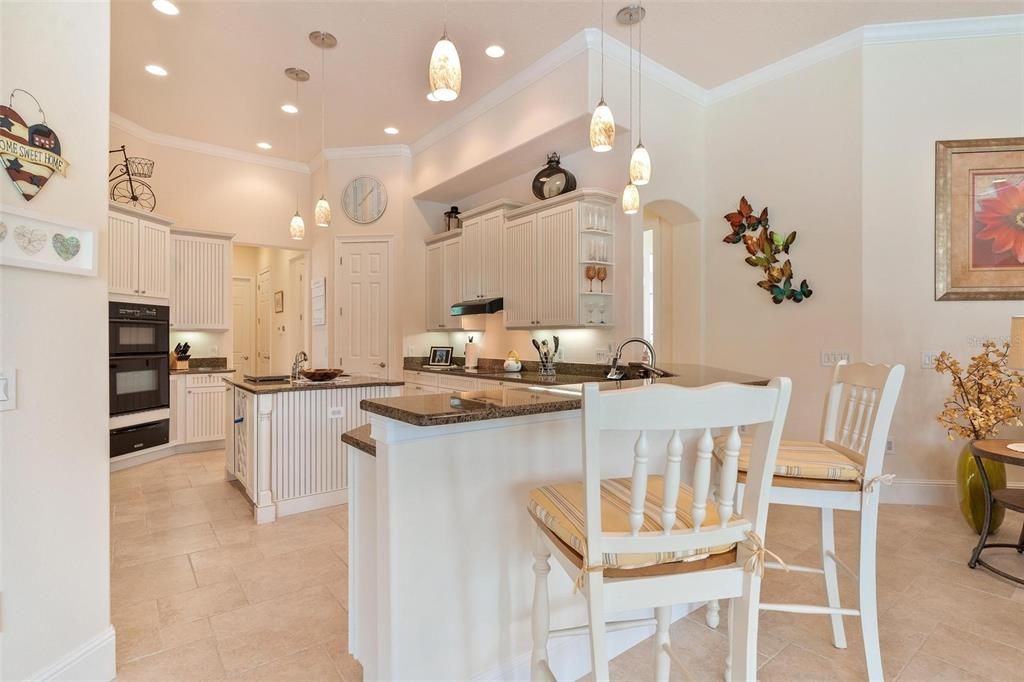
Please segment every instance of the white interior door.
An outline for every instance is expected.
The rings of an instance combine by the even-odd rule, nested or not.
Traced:
[[[338,249],[337,282],[337,297],[338,301],[335,354],[341,367],[351,374],[386,377],[389,343],[388,283],[389,279],[389,243],[385,241],[342,241]]]
[[[271,277],[269,269],[258,273],[257,281],[256,341],[256,368],[259,375],[271,375],[271,358],[273,315],[273,298]]]
[[[234,277],[232,283],[233,331],[233,366],[235,370],[243,374],[252,374],[254,365],[256,328],[255,321],[255,293],[253,287],[253,280],[248,277]]]
[[[307,334],[307,304],[309,300],[309,293],[306,278],[307,261],[305,255],[290,259],[289,264],[289,285],[287,294],[289,301],[286,307],[286,313],[288,317],[288,336],[292,355],[304,351],[311,356]]]

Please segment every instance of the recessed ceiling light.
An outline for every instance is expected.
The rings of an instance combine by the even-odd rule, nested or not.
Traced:
[[[496,59],[500,58],[504,56],[505,52],[504,48],[499,45],[491,45],[485,49],[485,54],[489,57]]]
[[[166,15],[175,16],[179,14],[179,10],[174,3],[169,0],[153,0],[152,5],[156,10]]]
[[[432,93],[434,92],[429,92],[426,96],[427,100],[432,102],[436,102],[441,101]]]
[[[150,64],[145,67],[145,70],[149,73],[153,75],[163,77],[169,75],[166,69],[158,65]]]
[[[281,110],[286,113],[293,114],[298,113],[298,109],[295,105],[291,104],[285,104],[281,106]]]
[[[396,135],[399,133],[399,129],[398,129],[394,127],[386,127],[383,132],[389,135]]]
[[[272,145],[270,143],[266,142],[258,142],[256,146],[261,149],[264,150],[268,150],[272,149]]]

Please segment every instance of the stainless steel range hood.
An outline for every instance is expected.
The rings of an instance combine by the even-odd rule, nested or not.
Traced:
[[[455,316],[485,314],[491,314],[503,310],[503,297],[490,298],[474,299],[453,304],[450,308],[450,315]]]

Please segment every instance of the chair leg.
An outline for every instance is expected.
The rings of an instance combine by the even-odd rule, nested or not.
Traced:
[[[531,680],[553,680],[548,661],[547,643],[550,627],[548,583],[550,552],[544,540],[543,532],[538,528],[536,532],[533,552],[535,581],[532,611],[532,630],[533,646],[531,664]]]
[[[609,678],[609,664],[607,652],[605,614],[603,602],[603,575],[598,572],[588,572],[586,576],[586,592],[591,648],[592,670],[595,682],[607,682]]]
[[[862,505],[860,533],[859,592],[859,606],[868,677],[871,681],[883,682],[883,674],[878,625],[876,586],[876,538],[878,503],[876,492],[875,497]]]
[[[720,623],[720,602],[717,600],[709,600],[706,605],[705,620],[707,626],[713,629],[717,628]]]
[[[730,635],[730,658],[731,664],[727,666],[727,674],[730,680],[746,681],[756,679],[757,667],[757,654],[758,622],[760,602],[760,590],[761,578],[752,573],[744,574],[742,596],[731,600],[728,627]]]
[[[732,663],[733,641],[733,625],[735,621],[735,599],[730,599],[728,607],[727,639],[728,645],[724,678],[725,682],[731,682],[732,678]]]
[[[829,608],[840,608],[839,588],[836,562],[829,556],[829,552],[835,554],[834,524],[833,509],[822,507],[820,511],[821,517],[821,530],[822,562],[824,573],[825,584]],[[842,649],[847,648],[843,619],[841,614],[831,614],[832,636],[834,647]]]
[[[654,638],[655,650],[655,682],[668,682],[670,678],[671,658],[665,648],[670,645],[671,606],[655,607],[656,627],[656,633]]]

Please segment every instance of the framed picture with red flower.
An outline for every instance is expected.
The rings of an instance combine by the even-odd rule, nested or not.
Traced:
[[[1007,300],[1024,299],[1024,138],[937,141],[936,146],[935,222],[935,300]]]

